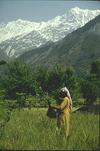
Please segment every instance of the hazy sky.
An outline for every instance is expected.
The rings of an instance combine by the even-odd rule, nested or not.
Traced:
[[[61,15],[65,13],[67,9],[69,9],[77,6],[81,8],[96,9],[100,9],[100,1],[62,1],[64,0],[59,1],[47,0],[43,1],[35,0],[0,0],[0,23],[2,22],[6,22],[18,19],[20,18],[21,19],[26,20],[39,22],[42,21],[46,21],[53,18],[54,17],[58,15]]]

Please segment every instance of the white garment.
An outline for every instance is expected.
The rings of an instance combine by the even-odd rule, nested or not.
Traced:
[[[71,107],[72,105],[72,100],[69,90],[66,88],[68,87],[64,87],[60,90],[63,92],[67,92],[68,98],[69,96],[71,103]]]

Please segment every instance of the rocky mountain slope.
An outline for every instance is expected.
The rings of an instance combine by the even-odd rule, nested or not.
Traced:
[[[94,19],[81,28],[80,28],[75,31],[74,31],[61,40],[54,43],[53,42],[32,50],[28,52],[27,52],[20,56],[20,59],[31,64],[33,65],[31,66],[40,66],[42,65],[48,67],[52,67],[57,64],[61,64],[65,65],[70,66],[70,65],[75,67],[77,71],[87,70],[87,72],[92,61],[97,60],[95,59],[100,59],[100,15]]]

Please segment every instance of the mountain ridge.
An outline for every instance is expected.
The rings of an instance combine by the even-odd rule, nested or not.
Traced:
[[[29,51],[32,47],[35,48],[40,46],[43,45],[49,41],[55,42],[63,38],[67,35],[75,30],[80,27],[81,27],[89,21],[95,17],[99,14],[100,14],[100,10],[86,10],[75,7],[68,11],[64,14],[62,16],[58,16],[46,22],[36,23],[34,22],[24,21],[20,19],[16,21],[8,23],[7,25],[4,25],[4,30],[2,26],[0,29],[1,36],[0,42],[1,40],[0,47],[0,52],[2,52],[7,55],[7,57],[11,58],[15,58],[27,51]],[[33,26],[34,23],[34,28]],[[2,31],[4,32],[1,32]],[[21,33],[22,32],[24,33]]]
[[[45,45],[41,47],[35,49],[25,53],[18,58],[21,59],[28,63],[29,63],[33,66],[37,66],[42,65],[47,67],[51,67],[57,64],[61,64],[69,66],[74,66],[80,73],[80,70],[87,70],[92,62],[93,61],[97,59],[100,59],[100,15],[99,15],[84,26],[69,34],[61,40],[57,42],[51,44]]]

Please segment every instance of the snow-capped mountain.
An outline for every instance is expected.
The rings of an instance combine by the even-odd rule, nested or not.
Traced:
[[[58,16],[46,22],[42,22],[38,23],[34,22],[26,21],[19,19],[15,21],[9,22],[6,24],[1,24],[0,27],[0,51],[3,51],[7,56],[12,57],[17,57],[25,52],[30,50],[31,48],[35,48],[40,46],[44,44],[49,41],[53,41],[54,42],[59,40],[63,38],[68,34],[77,29],[83,26],[88,22],[100,14],[100,10],[95,10],[81,9],[77,7],[76,7],[66,11],[66,13],[61,16]]]

